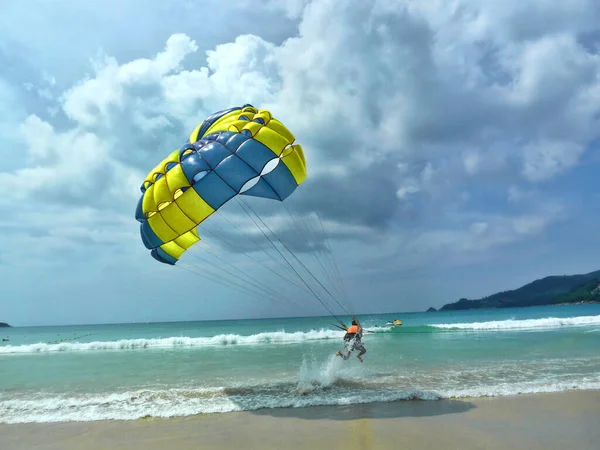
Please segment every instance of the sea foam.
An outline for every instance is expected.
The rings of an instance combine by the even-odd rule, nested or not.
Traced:
[[[126,339],[111,341],[98,341],[83,343],[79,342],[41,343],[14,346],[10,345],[0,347],[0,355],[41,353],[54,352],[93,351],[128,350],[171,348],[196,348],[241,345],[288,344],[331,339],[338,340],[342,337],[341,331],[320,329],[304,332],[287,332],[283,331],[273,332],[265,332],[246,336],[235,334],[222,334],[209,337],[181,337]]]
[[[132,420],[147,417],[159,417],[163,418],[225,412],[256,410],[266,408],[293,408],[417,400],[431,401],[453,398],[508,396],[527,393],[556,392],[575,389],[580,390],[600,388],[600,379],[552,383],[530,382],[476,386],[469,388],[433,390],[405,389],[347,389],[342,392],[337,389],[315,389],[303,392],[296,389],[271,389],[264,392],[258,387],[254,389],[247,387],[241,391],[245,395],[234,395],[223,387],[179,389],[130,390],[119,393],[75,394],[41,394],[26,399],[18,398],[0,398],[0,423],[84,422],[98,420]]]
[[[553,317],[537,319],[525,319],[517,320],[513,319],[496,321],[466,323],[436,324],[430,324],[430,326],[438,328],[447,329],[476,330],[508,330],[539,329],[556,328],[570,326],[589,326],[600,325],[600,315],[596,316],[585,316],[561,318]]]

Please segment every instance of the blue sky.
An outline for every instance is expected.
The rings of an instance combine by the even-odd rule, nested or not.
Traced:
[[[185,141],[193,128],[214,111],[249,103],[269,110],[291,129],[305,150],[309,175],[289,203],[299,214],[315,211],[321,216],[347,292],[342,301],[351,312],[419,311],[463,298],[477,298],[521,285],[546,275],[582,273],[600,269],[599,155],[600,79],[600,6],[594,1],[370,1],[342,3],[330,0],[200,2],[183,1],[65,2],[4,2],[0,7],[0,208],[0,277],[3,287],[0,305],[0,320],[19,325],[177,320],[319,314],[327,313],[313,297],[299,295],[294,302],[261,299],[182,269],[157,263],[143,246],[134,213],[145,173]],[[203,240],[194,251],[204,258],[203,247],[268,284],[267,274],[200,231]],[[256,203],[256,207],[299,246],[303,239],[283,222],[281,207]],[[254,235],[248,231],[228,236],[240,243]],[[285,282],[272,282],[273,291],[287,293]],[[244,227],[244,217],[233,210],[226,213]]]

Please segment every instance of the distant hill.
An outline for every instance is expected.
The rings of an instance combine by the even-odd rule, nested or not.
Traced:
[[[447,304],[439,309],[441,311],[475,309],[521,307],[583,302],[600,302],[600,270],[586,274],[551,276],[536,280],[517,289],[498,293],[476,300],[470,300],[463,298],[456,302]]]
[[[553,301],[554,304],[565,304],[585,302],[600,302],[600,280],[596,279],[575,288],[567,293],[560,296]]]
[[[0,322],[0,328],[3,327],[12,327],[7,323]]]

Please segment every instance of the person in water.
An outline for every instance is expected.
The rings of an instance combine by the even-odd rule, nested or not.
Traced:
[[[339,349],[336,353],[336,356],[341,356],[345,361],[349,358],[352,351],[359,350],[357,357],[359,361],[364,362],[362,356],[367,352],[364,346],[361,341],[363,332],[362,328],[356,319],[354,319],[351,326],[347,329],[343,339],[345,340],[344,347],[346,354],[344,356]]]

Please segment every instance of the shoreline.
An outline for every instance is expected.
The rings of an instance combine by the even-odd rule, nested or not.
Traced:
[[[0,424],[0,437],[3,450],[32,449],[59,450],[139,449],[149,450],[169,448],[178,449],[300,449],[308,445],[316,449],[395,449],[399,448],[424,449],[450,448],[463,449],[479,448],[492,449],[597,449],[600,441],[600,389],[548,393],[522,394],[513,396],[448,399],[433,401],[418,400],[336,406],[317,406],[302,408],[280,408],[249,411],[207,414],[170,418],[150,418],[130,420],[12,424]]]

